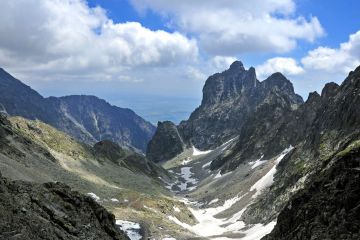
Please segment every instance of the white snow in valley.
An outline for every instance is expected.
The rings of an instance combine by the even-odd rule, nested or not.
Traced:
[[[203,165],[202,168],[206,168],[210,166],[212,161],[209,161],[209,162]]]
[[[187,199],[182,200],[188,207],[188,208],[194,216],[198,223],[194,225],[190,225],[181,221],[174,216],[167,216],[170,220],[197,235],[203,237],[215,240],[233,240],[237,239],[246,240],[256,240],[260,239],[267,234],[271,232],[276,223],[277,222],[271,222],[265,225],[261,224],[247,225],[242,221],[240,220],[242,215],[248,206],[253,203],[254,200],[248,202],[246,206],[228,218],[216,218],[215,216],[223,212],[228,209],[232,208],[234,204],[241,200],[244,195],[240,196],[240,194],[225,201],[222,205],[215,207],[199,208],[199,203],[195,202],[191,202]],[[252,199],[256,198],[261,192],[263,190],[268,187],[273,183],[277,165],[281,162],[281,160],[294,148],[291,146],[284,150],[273,162],[273,167],[248,190],[257,192],[253,194]],[[261,158],[251,163],[252,170],[268,161],[263,160]],[[182,175],[185,175],[184,179],[189,179],[192,175],[189,167],[186,169],[182,169]],[[218,237],[227,233],[235,233],[239,234],[239,238]],[[207,206],[221,201],[217,198],[210,201]],[[229,173],[222,175],[219,172],[214,178],[220,178]]]
[[[186,165],[192,161],[192,160],[194,160],[189,157],[188,156],[186,160],[185,158],[182,162],[182,165]]]
[[[100,196],[99,198],[95,193],[90,192],[86,194],[88,195],[97,202],[101,201],[100,200]]]
[[[185,181],[179,183],[178,186],[179,187],[181,191],[189,190],[190,191],[195,189],[197,187],[194,185],[198,183],[198,180],[194,178],[193,177],[193,173],[191,172],[191,168],[193,167],[182,167],[181,170],[181,178]],[[189,183],[193,185],[194,186],[188,187],[188,186]]]
[[[168,216],[169,219],[177,224],[190,231],[200,236],[204,237],[208,237],[222,234],[229,231],[234,231],[245,227],[245,225],[242,221],[238,221],[241,215],[245,208],[239,213],[241,214],[236,214],[232,217],[228,219],[223,219],[215,218],[214,216],[221,212],[222,212],[228,209],[241,199],[243,197],[236,196],[232,198],[225,201],[223,205],[214,208],[198,209],[194,209],[189,206],[189,209],[199,223],[195,225],[190,225],[182,222],[174,216]]]
[[[111,198],[110,201],[113,202],[119,202],[119,200],[115,198]]]
[[[218,202],[220,200],[217,198],[212,200],[207,204],[210,205]]]
[[[180,212],[180,209],[178,207],[174,206],[173,208],[175,212]]]
[[[198,149],[193,146],[193,156],[197,156],[207,154],[211,152],[212,152],[212,150],[202,151]]]
[[[158,211],[156,209],[149,207],[145,205],[143,205],[144,208],[153,212],[157,213]]]
[[[243,240],[257,240],[261,238],[267,234],[271,232],[276,223],[277,222],[272,222],[266,225],[259,224],[251,225],[247,225],[242,221],[240,221],[241,215],[246,211],[247,206],[240,211],[236,213],[231,217],[222,219],[216,218],[214,216],[230,208],[237,202],[241,200],[242,196],[236,196],[236,197],[226,200],[222,206],[217,207],[213,208],[199,209],[194,209],[189,206],[189,209],[199,223],[195,225],[190,225],[186,223],[182,222],[174,216],[167,216],[170,220],[188,230],[199,236],[208,238],[214,240],[234,240],[236,238],[216,237],[211,236],[218,236],[230,232],[242,234],[245,236],[236,239]],[[190,204],[189,200],[185,200],[184,203]]]
[[[264,156],[263,154],[261,157],[261,158],[255,161],[249,162],[249,163],[251,166],[252,164],[251,169],[254,169],[259,166],[267,162],[267,160],[262,160]]]
[[[130,239],[131,240],[141,240],[142,238],[141,234],[139,233],[141,228],[139,223],[132,222],[128,221],[120,220],[116,220],[116,225],[119,225],[121,230],[125,232],[126,234]]]
[[[217,179],[228,175],[232,173],[233,172],[228,172],[224,174],[223,173],[222,175],[220,170],[214,178],[215,179]]]
[[[275,161],[275,165],[271,168],[269,172],[256,182],[250,189],[250,191],[252,191],[256,190],[256,193],[251,197],[256,198],[261,192],[261,191],[268,187],[272,185],[274,181],[274,176],[277,170],[276,169],[277,166],[280,162],[293,148],[291,145],[290,147],[284,150]]]

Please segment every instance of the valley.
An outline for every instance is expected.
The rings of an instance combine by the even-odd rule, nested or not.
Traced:
[[[334,83],[327,84],[321,94],[311,93],[305,102],[295,93],[291,82],[282,73],[276,73],[260,83],[253,68],[246,70],[241,62],[236,61],[225,71],[209,77],[204,87],[202,104],[191,115],[189,119],[177,125],[168,121],[158,123],[158,127],[149,143],[145,154],[127,142],[112,141],[120,136],[111,134],[101,135],[92,142],[84,141],[76,132],[64,130],[35,116],[29,117],[29,106],[16,105],[17,112],[12,112],[7,105],[0,101],[4,109],[0,119],[0,171],[5,182],[13,180],[44,184],[48,182],[62,182],[86,196],[84,201],[101,205],[114,216],[113,223],[132,240],[148,239],[163,240],[209,239],[216,240],[296,239],[297,233],[305,238],[314,233],[318,238],[329,237],[326,221],[338,226],[330,236],[342,239],[357,239],[359,220],[357,216],[359,199],[355,187],[359,175],[360,105],[360,67],[352,72],[340,86]],[[337,192],[351,189],[345,200],[348,204],[339,200],[336,204],[344,209],[341,216],[334,212],[335,206],[328,204],[328,215],[322,216],[320,211],[316,216],[309,215],[317,201],[333,201]],[[68,105],[74,107],[72,115],[80,111],[76,126],[84,132],[92,130],[86,118],[81,118],[82,114],[93,116],[97,111],[90,102],[84,111],[76,108],[79,97],[65,97]],[[19,85],[20,81],[6,75],[7,84]],[[301,227],[294,229],[287,222],[289,218]],[[313,223],[315,228],[308,228],[301,223]],[[338,222],[327,216],[341,217],[342,221]],[[77,239],[75,233],[66,233]],[[350,220],[356,227],[349,227]],[[89,101],[87,97],[80,101]],[[68,205],[61,203],[59,207]]]

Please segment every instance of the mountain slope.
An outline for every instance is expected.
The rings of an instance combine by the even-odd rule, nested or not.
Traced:
[[[127,147],[133,147],[142,151],[145,151],[148,142],[151,138],[156,128],[148,122],[144,120],[129,109],[125,109],[113,106],[103,100],[93,96],[70,96],[58,98],[54,97],[44,98],[38,93],[16,79],[2,69],[0,69],[0,90],[1,94],[0,99],[1,108],[10,115],[21,116],[30,119],[38,119],[59,129],[84,142],[92,144],[102,140],[110,140]]]
[[[357,211],[356,188],[358,167],[356,162],[342,163],[349,148],[357,146],[360,139],[360,66],[345,79],[340,86],[334,83],[326,84],[321,94],[311,93],[305,103],[292,105],[288,93],[279,89],[293,89],[281,74],[274,74],[264,81],[267,86],[275,86],[266,91],[266,96],[243,121],[241,129],[236,132],[237,136],[219,146],[203,151],[187,146],[174,157],[163,162],[163,166],[173,173],[176,178],[166,186],[180,196],[186,197],[188,206],[198,221],[196,225],[187,225],[172,218],[174,222],[199,236],[214,239],[221,237],[225,239],[258,239],[270,232],[276,223],[279,213],[284,212],[279,219],[280,225],[268,239],[297,239],[297,233],[300,239],[308,239],[312,233],[320,239],[327,238],[332,239],[330,234],[326,235],[326,223],[339,224],[339,228],[334,227],[333,239],[356,239],[358,236],[348,224],[352,221],[357,225],[357,219],[353,213]],[[321,205],[328,206],[329,210],[324,216],[315,208]],[[343,213],[334,212],[337,206],[348,206]],[[164,133],[159,131],[155,134],[170,136],[169,131]],[[295,210],[286,209],[294,201]],[[355,151],[351,158],[357,159],[358,151]],[[337,192],[342,192],[344,197],[337,196]],[[305,224],[314,224],[313,233],[310,226]],[[306,204],[302,209],[300,202]],[[178,126],[179,135],[183,134]],[[342,223],[333,219],[340,218]],[[216,105],[217,101],[209,102]],[[334,204],[325,202],[331,200]],[[160,143],[161,139],[155,140]]]
[[[320,171],[317,172],[313,180],[302,190],[297,193],[286,205],[280,213],[274,230],[267,236],[262,239],[266,240],[305,239],[360,239],[360,207],[360,153],[359,142],[355,142],[346,149],[324,163]]]
[[[115,143],[108,141],[97,142],[93,147],[80,142],[47,124],[37,121],[29,120],[19,117],[6,118],[0,115],[0,170],[5,177],[17,180],[22,180],[39,183],[54,182],[61,182],[80,192],[91,196],[108,210],[114,214],[117,220],[123,220],[141,223],[142,234],[144,238],[151,237],[158,239],[165,234],[169,236],[183,236],[186,240],[192,235],[166,218],[172,213],[184,222],[193,223],[194,219],[189,211],[182,202],[172,196],[162,185],[163,181],[170,181],[169,174],[163,169],[141,155],[120,147]],[[181,209],[180,213],[173,209]],[[162,226],[161,230],[157,226]]]

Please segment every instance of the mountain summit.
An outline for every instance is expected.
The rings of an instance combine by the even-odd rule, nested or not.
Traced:
[[[294,92],[293,84],[280,73],[275,73],[265,80],[261,82],[257,79],[255,68],[250,67],[247,71],[239,60],[231,64],[229,69],[221,73],[216,73],[208,78],[203,88],[203,97],[201,105],[192,113],[188,120],[182,122],[177,126],[178,134],[173,136],[182,138],[176,142],[183,143],[188,147],[194,146],[199,149],[203,150],[216,147],[229,140],[239,135],[245,124],[260,109],[267,112],[265,120],[269,124],[284,115],[296,108],[303,103],[302,98]],[[166,149],[159,151],[161,143],[161,134],[170,135],[163,131],[155,134],[157,137],[150,142],[147,152],[148,157],[154,161],[160,161],[164,159],[163,154],[169,157],[168,153],[165,154]],[[172,149],[177,149],[180,151],[172,151],[171,158],[180,153],[183,148],[180,146]]]

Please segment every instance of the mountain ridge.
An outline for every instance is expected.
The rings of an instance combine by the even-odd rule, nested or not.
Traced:
[[[67,133],[84,142],[92,144],[105,139],[111,140],[123,146],[139,149],[141,151],[145,152],[147,144],[154,133],[155,127],[150,123],[143,119],[130,109],[126,108],[121,108],[110,104],[104,100],[95,96],[87,95],[73,95],[61,97],[51,97],[45,98],[30,87],[24,84],[19,80],[14,78],[8,73],[2,69],[0,73],[0,90],[2,94],[0,97],[0,103],[6,112],[10,115],[22,116],[29,119],[39,119]]]

